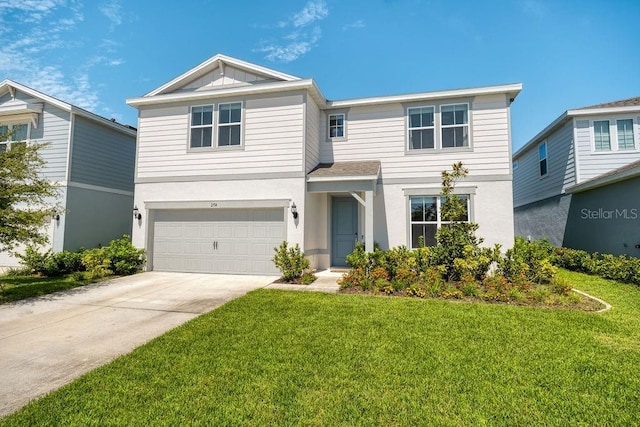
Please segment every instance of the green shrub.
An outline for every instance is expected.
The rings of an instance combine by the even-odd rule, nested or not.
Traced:
[[[628,257],[623,255],[617,256],[609,254],[600,254],[596,253],[590,254],[586,251],[569,248],[556,248],[554,252],[554,256],[553,260],[556,265],[570,270],[592,274],[600,276],[604,278],[632,284],[640,285],[640,259],[633,257]]]
[[[60,276],[74,272],[83,270],[81,256],[78,252],[63,251],[61,252],[55,253],[50,256],[45,263],[45,269],[44,274],[49,277]]]
[[[305,269],[309,268],[310,262],[304,257],[304,253],[301,252],[298,244],[293,247],[289,248],[287,242],[284,240],[278,248],[274,248],[275,254],[272,260],[276,266],[281,272],[283,280],[289,282],[301,278]]]
[[[105,248],[97,248],[85,251],[82,255],[82,263],[86,271],[86,276],[90,279],[96,279],[108,276],[113,274],[113,271],[110,269],[111,265],[111,261],[107,256]]]
[[[42,274],[46,271],[46,267],[47,261],[51,258],[52,254],[51,250],[42,253],[32,246],[30,245],[25,248],[24,254],[16,254],[20,261],[20,262],[25,268],[28,271],[32,274]]]
[[[592,255],[585,251],[569,248],[561,247],[554,249],[554,262],[557,266],[574,271],[583,272],[589,272],[589,268]]]
[[[572,288],[570,284],[566,281],[557,277],[555,277],[550,281],[549,286],[550,290],[552,293],[565,296],[569,294]]]
[[[513,247],[506,251],[505,255],[498,262],[498,266],[499,272],[507,278],[512,281],[525,279],[531,282],[538,283],[548,283],[558,270],[551,264],[554,257],[554,248],[546,239],[530,242],[520,237],[516,237]]]
[[[116,239],[111,241],[108,246],[104,248],[106,258],[110,260],[110,264],[109,268],[115,275],[127,275],[134,274],[142,268],[145,262],[145,250],[134,247],[129,236],[124,234],[120,239]]]
[[[314,282],[317,278],[314,274],[310,273],[305,273],[301,276],[300,281],[300,283],[303,285],[309,285]]]

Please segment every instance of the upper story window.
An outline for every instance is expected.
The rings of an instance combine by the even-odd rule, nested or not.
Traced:
[[[442,205],[445,201],[445,197],[439,196],[410,196],[410,222],[411,248],[418,248],[421,239],[424,246],[436,246],[436,230],[443,225],[452,222],[443,220],[441,212]],[[465,210],[457,220],[460,221],[469,221],[469,211],[470,195],[459,195],[458,197],[465,203]]]
[[[328,114],[328,134],[330,139],[337,138],[345,138],[345,113],[339,113],[337,114]]]
[[[625,119],[623,120],[617,120],[617,132],[618,150],[631,150],[635,149],[633,119]]]
[[[417,108],[408,108],[407,112],[408,116],[408,129],[409,149],[431,149],[435,148],[434,121],[435,111],[434,107],[419,107]]]
[[[539,157],[539,173],[541,177],[546,176],[548,172],[547,159],[547,145],[546,141],[541,143],[538,147]]]
[[[609,125],[609,121],[607,120],[605,121],[593,121],[594,131],[594,138],[595,146],[594,144],[595,151],[611,151],[611,142]]]
[[[30,128],[29,124],[15,124],[13,125],[0,125],[0,152],[10,149],[11,145],[13,145],[26,142],[29,138],[29,134]]]
[[[213,105],[207,106],[197,106],[191,107],[191,123],[190,146],[191,148],[212,147],[213,124]]]
[[[219,111],[218,136],[218,147],[235,146],[241,146],[241,130],[242,108],[242,103],[238,102],[237,103],[219,104]]]
[[[519,164],[518,160],[514,160],[512,164],[512,168],[514,171],[518,169],[519,165]]]
[[[447,105],[441,107],[442,133],[442,148],[461,147],[469,147],[469,141],[468,108],[468,104],[459,104],[457,105]]]

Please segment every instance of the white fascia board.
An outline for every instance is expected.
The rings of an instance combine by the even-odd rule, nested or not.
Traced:
[[[385,96],[332,101],[327,102],[327,108],[341,108],[376,104],[395,103],[427,100],[485,95],[498,94],[512,94],[514,99],[522,89],[522,83],[515,83],[515,84],[470,88],[428,92],[424,92],[411,94]]]
[[[300,78],[295,76],[289,75],[281,72],[226,56],[221,54],[217,54],[193,68],[152,91],[144,95],[144,97],[151,97],[160,94],[168,89],[186,82],[215,69],[219,66],[219,62],[241,68],[257,74],[266,75],[273,78],[287,81],[300,80]]]
[[[640,106],[624,106],[622,107],[610,107],[604,108],[584,109],[568,110],[567,113],[568,115],[577,117],[593,115],[616,114],[627,113],[640,112]]]
[[[512,155],[512,160],[517,160],[521,155],[527,151],[533,146],[545,138],[554,130],[561,125],[570,118],[567,111],[557,118],[550,124],[537,134],[523,146],[517,151]]]
[[[266,93],[280,92],[293,90],[306,89],[318,90],[312,79],[302,79],[293,81],[270,83],[238,87],[217,89],[204,91],[175,93],[163,95],[158,95],[150,97],[130,98],[126,100],[126,104],[136,107],[186,101],[195,101],[226,96],[237,96]]]
[[[366,176],[343,176],[321,177],[307,177],[307,182],[333,182],[350,181],[354,181],[377,180],[379,175],[368,175]]]

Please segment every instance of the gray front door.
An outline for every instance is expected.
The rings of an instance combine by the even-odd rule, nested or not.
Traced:
[[[331,262],[333,266],[347,266],[346,256],[354,250],[358,232],[357,215],[357,201],[352,197],[332,197],[332,241]]]

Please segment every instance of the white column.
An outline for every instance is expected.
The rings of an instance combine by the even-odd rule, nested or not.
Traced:
[[[373,198],[374,196],[373,191],[365,191],[365,248],[366,252],[374,252],[373,221]]]

